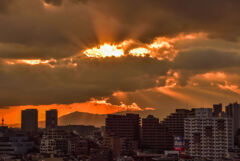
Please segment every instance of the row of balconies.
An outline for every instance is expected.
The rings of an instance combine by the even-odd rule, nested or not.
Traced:
[[[195,154],[193,153],[204,155],[204,154],[207,155],[205,154],[216,155],[223,155],[227,153],[227,151],[216,150],[212,151],[197,150],[188,150],[188,153],[192,153]]]

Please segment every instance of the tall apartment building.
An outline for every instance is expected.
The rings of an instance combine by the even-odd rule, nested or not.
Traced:
[[[54,109],[46,111],[46,128],[56,128],[58,124],[58,113],[56,109]]]
[[[165,151],[163,150],[173,150],[173,139],[174,139],[172,135],[165,126],[159,123],[159,119],[151,115],[150,114],[147,118],[143,118],[142,121],[142,148],[148,150],[150,150],[154,152],[161,153]]]
[[[127,155],[131,153],[136,149],[138,148],[140,139],[140,119],[139,115],[135,114],[128,114],[124,115],[108,115],[105,121],[105,126],[104,144],[107,148],[111,149],[115,152],[117,156],[120,155]]]
[[[188,117],[193,115],[193,111],[185,109],[176,109],[176,112],[174,113],[172,113],[164,119],[164,120],[160,123],[164,126],[168,128],[170,133],[171,133],[173,137],[180,137],[178,136],[183,137],[184,135],[184,119]]]
[[[23,131],[32,132],[36,132],[38,129],[38,113],[37,109],[25,109],[27,110],[22,110],[21,115],[21,128]]]
[[[105,121],[106,125],[106,132],[110,134],[112,133],[113,134],[120,137],[125,137],[129,139],[135,140],[139,140],[140,138],[140,118],[138,114],[128,114],[124,115],[108,115]]]
[[[232,103],[234,104],[228,104],[230,105],[226,106],[225,111],[227,116],[232,118],[233,119],[233,123],[234,127],[233,126],[234,131],[234,135],[237,134],[238,129],[240,129],[240,104],[236,103]]]
[[[233,146],[233,128],[232,119],[228,117],[212,117],[212,109],[204,108],[199,109],[195,109],[195,116],[187,118],[185,118],[184,123],[184,133],[185,149],[185,153],[196,158],[202,160],[206,159],[214,161],[218,161],[227,156],[229,148],[230,150]]]

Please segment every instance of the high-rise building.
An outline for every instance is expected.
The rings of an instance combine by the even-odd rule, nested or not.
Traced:
[[[225,111],[227,116],[232,118],[233,119],[233,123],[234,135],[235,135],[240,127],[240,104],[236,103],[232,103],[234,104],[230,104],[227,106],[226,107]]]
[[[36,132],[38,129],[38,113],[37,109],[25,109],[27,110],[22,110],[21,115],[21,129],[28,132]]]
[[[110,134],[113,133],[114,133],[114,135],[121,137],[125,137],[134,140],[139,140],[140,138],[140,118],[138,114],[128,114],[124,115],[108,115],[105,121],[106,121],[106,132]]]
[[[106,124],[104,140],[104,145],[108,148],[113,150],[114,151],[120,151],[121,155],[124,155],[129,154],[133,151],[138,148],[140,139],[140,118],[138,114],[128,114],[124,115],[108,115],[106,119]],[[115,148],[119,149],[121,150],[115,150],[117,149]]]
[[[58,113],[56,109],[54,109],[46,111],[46,128],[56,128],[58,124]]]
[[[232,119],[229,117],[212,117],[212,109],[201,108],[199,109],[195,109],[195,116],[189,117],[190,118],[185,118],[184,123],[184,134],[185,150],[186,154],[196,158],[200,160],[207,160],[218,161],[227,156],[229,149],[233,148],[233,134]]]
[[[184,135],[184,119],[188,117],[193,115],[193,111],[185,109],[176,109],[176,112],[172,113],[164,119],[161,123],[161,124],[169,129],[169,131],[173,136],[174,137],[183,137]]]
[[[145,150],[150,150],[153,152],[161,153],[165,151],[163,150],[173,150],[173,139],[174,139],[172,135],[165,126],[159,123],[159,119],[151,115],[150,114],[147,118],[143,118],[142,121],[142,148]]]

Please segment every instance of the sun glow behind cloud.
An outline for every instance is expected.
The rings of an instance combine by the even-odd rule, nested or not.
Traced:
[[[110,57],[114,56],[115,57],[119,57],[124,55],[124,53],[123,49],[118,48],[118,46],[114,45],[106,44],[104,44],[98,47],[93,47],[95,48],[85,50],[83,53],[89,57],[94,57],[99,58],[104,57],[102,58],[106,57]]]
[[[163,60],[163,59],[171,61],[175,58],[179,51],[175,47],[175,43],[181,40],[189,40],[196,39],[200,37],[205,37],[206,35],[202,33],[197,34],[194,33],[192,34],[185,35],[181,34],[172,38],[162,37],[158,37],[148,44],[144,44],[139,42],[137,42],[131,39],[123,41],[119,43],[105,43],[95,47],[87,49],[86,49],[80,53],[82,53],[86,56],[92,58],[97,58],[116,57],[120,57],[129,55],[137,57],[144,57],[146,56],[159,59],[159,60]],[[20,64],[33,65],[31,66],[37,65],[44,64],[48,65],[53,68],[55,67],[53,66],[51,62],[55,63],[60,60],[61,61],[62,59],[56,60],[58,59],[51,59],[47,60],[39,59],[7,59],[6,58],[5,63],[11,65]],[[73,57],[69,57],[63,58],[66,59],[71,60],[75,58],[74,55]],[[77,64],[72,64],[73,66],[77,66]],[[77,57],[79,53],[76,53]]]
[[[83,54],[89,57],[101,58],[110,57],[119,57],[123,56],[130,55],[138,57],[143,57],[148,56],[156,58],[160,60],[164,59],[173,60],[177,54],[178,52],[174,45],[177,42],[181,40],[190,40],[205,36],[205,34],[201,33],[194,33],[192,34],[186,34],[188,35],[181,34],[177,36],[172,38],[162,37],[158,37],[153,40],[152,43],[146,44],[141,43],[133,40],[126,40],[118,44],[107,43],[101,44],[99,46],[87,49],[83,51]]]
[[[34,59],[30,60],[19,60],[16,62],[24,63],[32,65],[43,64],[49,63],[49,60],[43,60],[37,59]]]
[[[146,56],[146,55],[151,53],[151,50],[150,50],[146,48],[136,48],[131,50],[130,49],[129,54],[135,56],[139,56],[143,57]]]

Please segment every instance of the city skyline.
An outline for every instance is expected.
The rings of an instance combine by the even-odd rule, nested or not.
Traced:
[[[30,109],[22,110],[21,115],[21,129],[14,128],[10,128],[4,124],[4,119],[2,119],[2,126],[0,126],[0,157],[4,158],[6,155],[11,158],[26,158],[30,159],[34,157],[36,161],[40,158],[54,158],[60,161],[64,158],[69,161],[72,158],[83,160],[100,161],[113,161],[121,159],[124,161],[131,159],[135,161],[147,160],[149,161],[160,160],[169,160],[174,161],[181,160],[192,161],[196,160],[204,161],[208,160],[215,161],[234,161],[239,157],[240,137],[240,126],[239,122],[240,114],[240,104],[236,103],[230,103],[225,107],[221,104],[213,104],[211,108],[176,109],[174,112],[170,113],[162,120],[152,115],[144,116],[135,113],[117,114],[108,114],[104,119],[104,126],[98,127],[75,124],[59,125],[58,120],[58,112],[55,108],[45,112],[46,124],[46,128],[39,128],[38,121],[38,109]]]
[[[77,108],[73,108],[69,111],[62,111],[61,109],[55,108],[44,106],[40,106],[37,108],[32,108],[32,106],[27,106],[23,108],[18,108],[14,113],[16,122],[10,123],[9,124],[8,119],[10,119],[13,114],[5,115],[8,117],[4,117],[4,115],[2,115],[2,119],[4,119],[4,125],[11,127],[17,128],[21,127],[21,125],[22,111],[29,110],[37,110],[38,112],[38,120],[40,128],[45,128],[46,120],[46,112],[56,110],[57,112],[57,116],[58,120],[67,116],[71,119],[71,117],[71,115],[75,113],[79,113],[79,118],[82,113],[83,115],[83,119],[82,117],[80,122],[84,122],[79,124],[88,125],[99,126],[99,123],[95,123],[93,119],[90,124],[86,124],[88,119],[89,119],[94,116],[98,116],[102,117],[99,119],[102,119],[108,115],[109,114],[113,114],[120,115],[128,113],[132,113],[139,114],[143,117],[147,117],[148,115],[152,115],[160,119],[160,121],[164,120],[168,114],[173,112],[176,110],[181,109],[179,110],[184,109],[189,110],[197,108],[214,108],[219,106],[223,107],[220,109],[227,113],[226,108],[230,106],[230,107],[235,103],[239,103],[237,102],[230,102],[225,104],[221,103],[218,102],[207,107],[192,107],[188,106],[176,108],[174,108],[168,111],[162,111],[162,114],[156,114],[156,112],[154,109],[142,110],[134,110],[136,109],[130,110],[117,111],[115,112],[93,113],[86,111],[79,111],[75,109]],[[74,120],[76,121],[72,123],[77,125],[80,123],[75,123],[78,121]],[[76,117],[73,117],[72,120],[76,119]],[[71,125],[71,121],[67,123]],[[100,121],[96,120],[96,122]],[[87,121],[82,121],[85,120]]]
[[[218,117],[220,112],[224,112],[228,115],[233,115],[232,110],[232,108],[234,108],[235,114],[237,116],[239,112],[238,111],[238,102],[231,102],[225,105],[221,103],[215,104],[213,104],[209,107],[187,107],[177,108],[167,113],[162,116],[162,115],[155,114],[153,109],[153,111],[148,113],[145,113],[145,111],[126,111],[113,113],[103,114],[94,114],[85,112],[81,112],[75,111],[71,113],[69,113],[65,115],[60,115],[58,109],[54,108],[47,109],[43,110],[35,108],[30,108],[24,109],[20,111],[20,122],[19,122],[15,124],[7,124],[5,119],[6,118],[2,117],[2,124],[10,127],[17,128],[21,127],[23,117],[23,113],[26,111],[36,111],[37,113],[37,120],[39,128],[48,128],[47,126],[51,127],[52,128],[56,127],[56,126],[61,124],[61,126],[68,125],[86,125],[99,127],[104,126],[104,122],[103,121],[101,121],[106,119],[108,115],[117,115],[121,116],[127,114],[135,114],[139,115],[141,119],[146,118],[149,116],[153,116],[153,117],[158,119],[158,121],[163,123],[163,125],[168,124],[167,122],[169,114],[173,113],[175,111],[180,114],[180,117],[187,117],[189,111],[200,108],[207,109],[211,108],[213,112],[212,113],[213,117]],[[238,117],[234,117],[237,119],[236,122],[235,126],[239,127],[238,118]],[[91,120],[91,122],[88,121],[88,119],[97,119],[95,120]],[[175,129],[178,127],[171,127],[171,129]],[[179,122],[183,121],[181,119],[177,121]],[[67,123],[66,120],[70,120]],[[59,124],[59,120],[60,120],[61,123]]]

